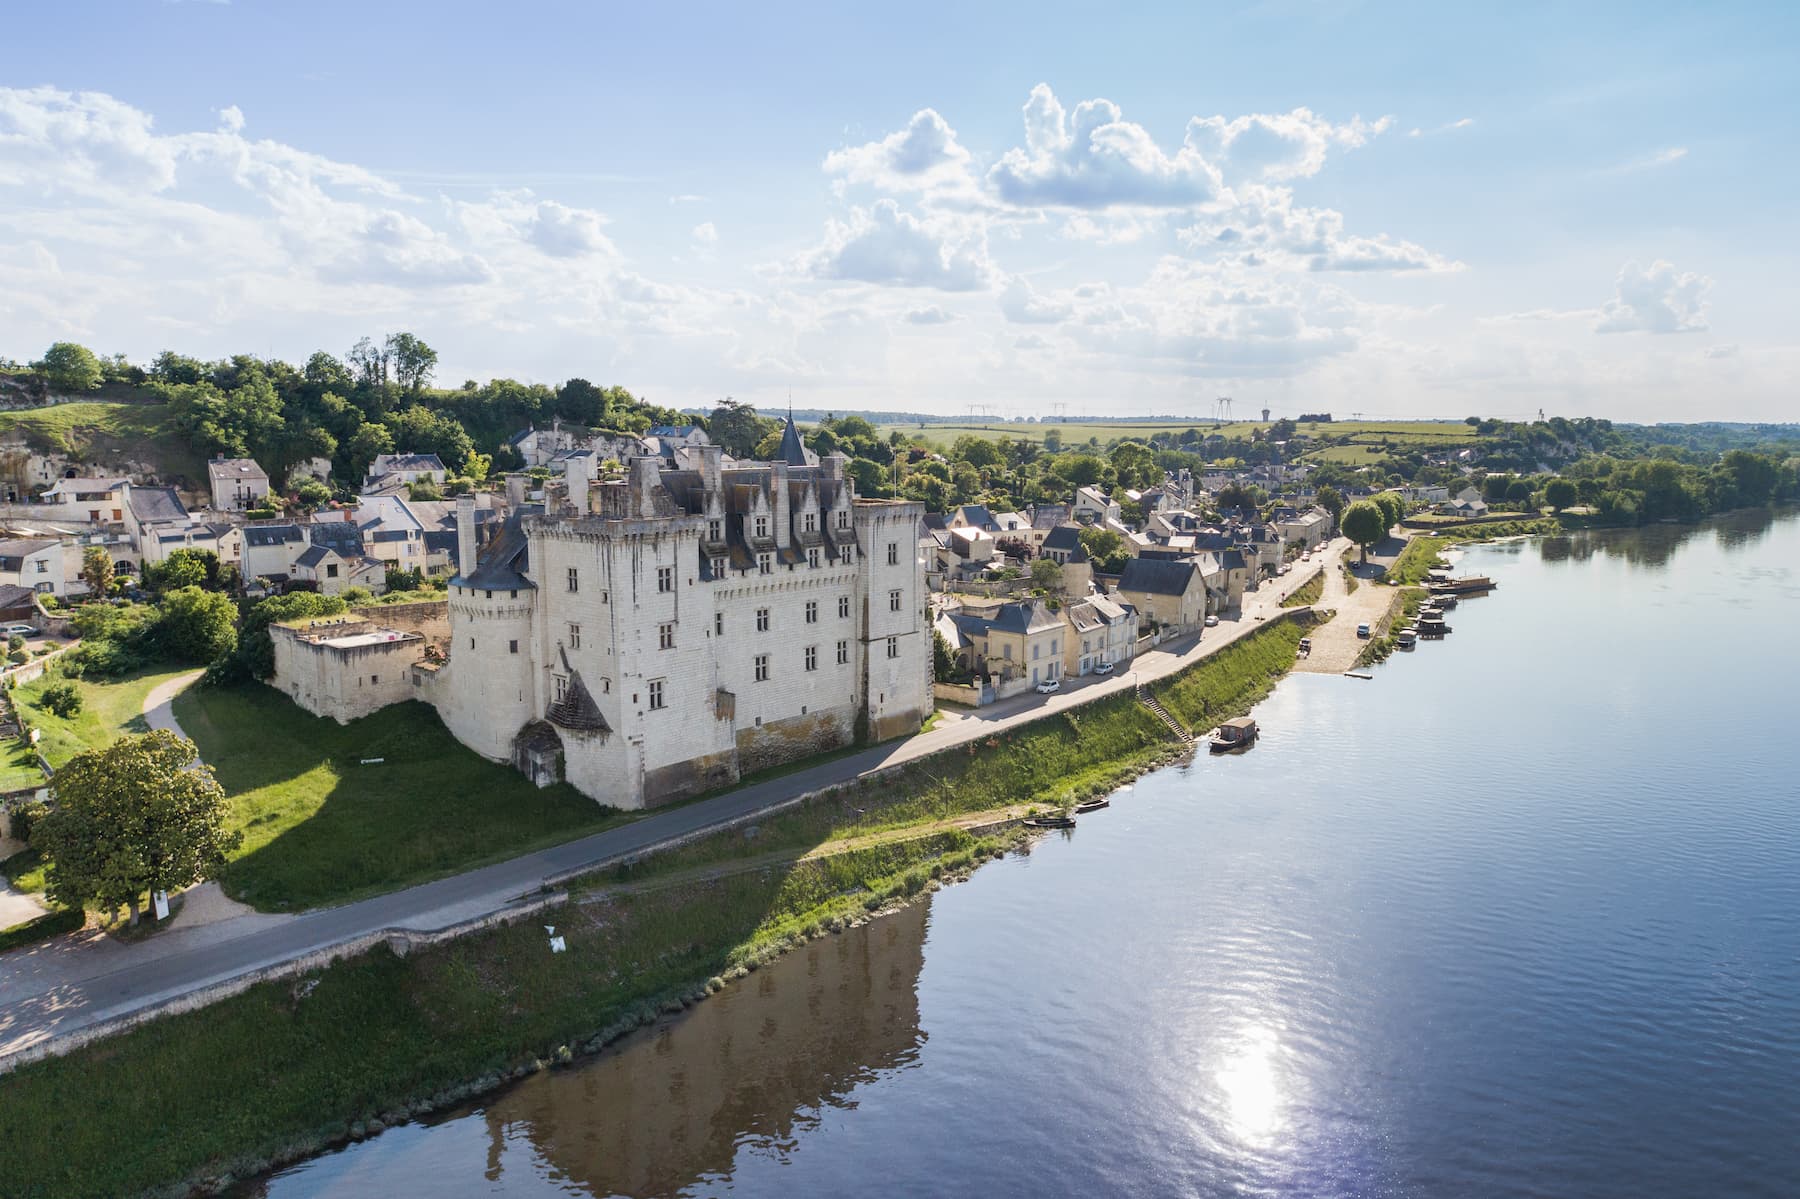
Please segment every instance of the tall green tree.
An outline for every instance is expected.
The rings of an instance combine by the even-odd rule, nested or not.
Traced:
[[[100,361],[90,349],[75,342],[56,342],[46,351],[41,366],[52,390],[63,392],[86,392],[98,388],[103,379],[103,370]]]
[[[237,608],[229,597],[221,593],[207,591],[197,586],[187,586],[169,592],[162,597],[158,634],[165,647],[174,656],[194,665],[209,665],[226,657],[235,649],[237,641]]]
[[[403,332],[388,336],[385,345],[386,354],[394,369],[395,380],[401,391],[416,397],[429,382],[438,362],[438,353],[411,333]]]
[[[1544,490],[1545,500],[1556,514],[1576,503],[1578,496],[1578,490],[1576,484],[1566,479],[1556,478],[1547,483]]]
[[[103,546],[89,546],[84,550],[80,576],[95,597],[105,598],[110,592],[115,572],[114,564],[110,554]]]
[[[1334,525],[1340,520],[1346,505],[1344,497],[1336,488],[1326,485],[1319,488],[1316,495],[1316,502],[1330,514]]]
[[[125,736],[105,747],[76,755],[56,773],[52,785],[56,803],[33,828],[33,845],[47,858],[47,889],[52,900],[69,907],[96,906],[109,913],[128,906],[135,925],[146,893],[173,891],[215,876],[241,840],[241,833],[229,830],[225,794],[208,766],[196,764],[195,744],[164,729]]]
[[[1368,500],[1359,500],[1345,509],[1341,522],[1342,533],[1361,548],[1361,561],[1366,562],[1368,548],[1380,542],[1387,535],[1388,525],[1385,514],[1378,505]]]

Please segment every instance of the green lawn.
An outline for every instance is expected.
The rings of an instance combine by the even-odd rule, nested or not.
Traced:
[[[84,701],[81,710],[70,718],[60,717],[42,706],[42,693],[48,686],[64,680],[54,671],[15,690],[14,699],[26,723],[42,731],[38,749],[53,767],[60,767],[79,752],[104,746],[125,733],[148,731],[142,713],[145,697],[157,685],[187,672],[187,668],[175,669],[161,668],[132,674],[116,681],[77,680],[75,684]]]
[[[0,434],[21,429],[28,443],[38,449],[56,451],[90,460],[106,461],[124,458],[148,462],[165,474],[204,480],[204,460],[172,429],[167,405],[159,403],[134,403],[100,400],[86,400],[0,414]]]
[[[347,725],[311,716],[274,689],[259,684],[233,688],[191,687],[175,702],[176,717],[225,787],[246,840],[221,879],[228,894],[264,910],[293,910],[348,901],[464,870],[589,833],[626,819],[565,785],[539,790],[511,767],[486,761],[454,740],[431,708],[418,702],[391,707]]]

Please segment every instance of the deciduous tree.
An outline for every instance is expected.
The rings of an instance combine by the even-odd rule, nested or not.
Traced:
[[[77,343],[57,341],[47,350],[41,365],[50,386],[53,390],[63,392],[84,392],[96,389],[103,380],[103,371],[99,360],[91,350]]]
[[[1378,543],[1386,536],[1388,527],[1385,515],[1379,505],[1367,500],[1362,500],[1350,505],[1343,514],[1341,525],[1344,535],[1361,547],[1361,561],[1366,562],[1368,547]]]
[[[52,783],[56,804],[33,829],[33,844],[48,860],[47,887],[51,899],[70,908],[93,904],[109,912],[128,906],[135,925],[145,893],[176,890],[215,876],[229,853],[241,843],[241,834],[228,829],[225,797],[209,766],[193,765],[196,753],[193,743],[165,729],[125,736],[105,747],[76,755],[58,771]]]

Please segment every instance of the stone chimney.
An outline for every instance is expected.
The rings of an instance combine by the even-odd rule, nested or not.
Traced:
[[[529,474],[521,472],[511,472],[505,475],[505,492],[509,508],[515,511],[524,505],[529,491]]]
[[[823,476],[829,479],[840,480],[845,477],[847,460],[846,456],[839,452],[834,452],[822,458]]]
[[[774,534],[777,547],[783,549],[788,548],[791,542],[790,492],[788,475],[789,469],[787,462],[775,461],[770,464],[772,475],[772,490],[771,505],[773,513]]]
[[[565,463],[565,479],[569,501],[574,506],[576,517],[582,517],[590,513],[590,459],[579,455],[568,458]]]
[[[710,492],[718,492],[722,485],[722,465],[723,447],[714,445],[701,445],[693,448],[700,458],[700,470],[704,489]]]
[[[637,518],[649,518],[656,514],[654,492],[660,481],[661,458],[649,456],[637,456],[627,460],[631,512]]]
[[[475,572],[477,559],[477,534],[475,512],[475,497],[471,494],[465,493],[457,497],[457,569],[459,576],[466,579]]]

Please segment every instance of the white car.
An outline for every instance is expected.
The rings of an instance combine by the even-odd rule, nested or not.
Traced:
[[[1115,664],[1110,662],[1104,662],[1095,667],[1095,673],[1102,676],[1111,674],[1115,669]]]
[[[1060,680],[1056,679],[1050,679],[1036,685],[1036,691],[1041,694],[1048,694],[1060,690]]]
[[[3,632],[5,636],[10,637],[15,635],[29,637],[39,635],[40,631],[37,627],[29,624],[18,623],[5,626]]]
[[[1216,627],[1219,623],[1219,618],[1215,615],[1208,615],[1204,622],[1206,627]]]

